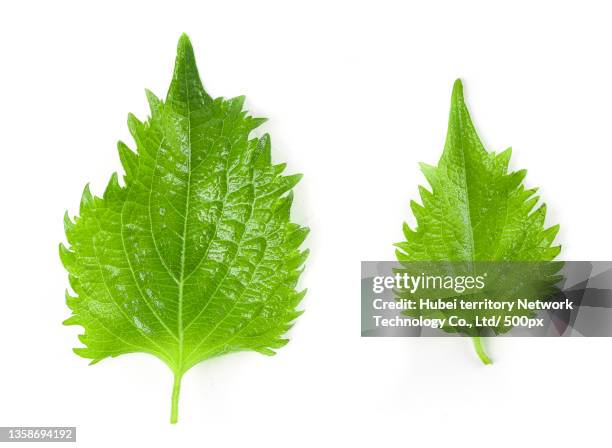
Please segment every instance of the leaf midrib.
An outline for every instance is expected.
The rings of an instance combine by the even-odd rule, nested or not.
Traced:
[[[191,182],[191,160],[192,156],[191,133],[191,116],[190,99],[189,84],[187,74],[187,65],[184,63],[183,68],[184,71],[183,76],[185,87],[187,114],[187,137],[188,149],[187,172],[187,189],[185,203],[185,208],[183,232],[181,256],[181,263],[179,281],[178,308],[178,317],[177,321],[178,329],[178,344],[179,358],[175,373],[183,374],[183,365],[182,367],[183,355],[184,335],[182,318],[184,291],[184,281],[186,244],[188,223]]]
[[[463,179],[465,195],[464,194],[467,204],[467,216],[469,235],[471,261],[474,261],[476,257],[475,250],[474,235],[474,231],[471,218],[471,207],[467,177],[467,169],[465,161],[464,131],[464,126],[461,108],[462,104],[456,104],[457,109],[456,112],[458,116],[460,149],[462,168]]]

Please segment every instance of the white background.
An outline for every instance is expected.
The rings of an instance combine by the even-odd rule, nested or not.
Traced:
[[[538,186],[549,207],[549,224],[560,223],[563,259],[612,259],[610,191],[612,187],[612,27],[606,2],[415,2],[236,1],[94,2],[31,1],[3,2],[0,8],[0,196],[2,207],[0,239],[0,425],[77,425],[79,447],[138,446],[216,447],[397,446],[516,447],[527,446],[609,446],[612,339],[498,339],[486,343],[495,365],[483,367],[467,339],[366,339],[360,337],[359,260],[393,259],[393,243],[402,239],[401,222],[411,220],[408,204],[424,181],[416,162],[436,163],[444,143],[452,82],[461,76],[476,126],[490,151],[513,146],[512,168],[528,168],[527,185]],[[127,112],[146,118],[145,86],[163,97],[171,77],[176,44],[181,31],[191,35],[204,85],[213,96],[247,95],[247,106],[254,114],[270,118],[263,130],[271,132],[275,160],[288,162],[288,171],[306,174],[296,191],[294,220],[312,227],[307,244],[312,252],[302,284],[310,289],[302,305],[306,311],[289,334],[292,342],[272,358],[253,353],[234,354],[199,364],[184,377],[178,426],[168,424],[172,377],[164,364],[147,355],[128,355],[91,366],[71,352],[81,329],[60,325],[69,314],[63,295],[68,279],[58,259],[64,209],[75,215],[83,186],[90,181],[93,193],[101,194],[111,173],[121,169],[115,147],[117,139],[132,143],[126,124]]]

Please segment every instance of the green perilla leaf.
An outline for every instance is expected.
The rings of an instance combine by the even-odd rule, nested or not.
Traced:
[[[250,132],[265,120],[249,116],[243,109],[244,98],[212,99],[201,84],[191,43],[185,34],[179,41],[173,78],[165,102],[147,92],[152,115],[145,123],[130,115],[127,124],[136,144],[135,153],[120,141],[118,146],[120,159],[125,170],[125,186],[120,185],[117,175],[113,173],[102,197],[93,197],[87,186],[82,197],[79,216],[72,222],[66,215],[65,228],[69,247],[60,244],[60,255],[75,295],[66,298],[73,315],[64,323],[85,327],[80,339],[85,346],[73,351],[95,363],[107,357],[136,352],[151,353],[168,365],[174,374],[171,421],[176,423],[181,378],[190,368],[206,359],[237,351],[251,350],[270,355],[288,341],[282,338],[300,312],[296,309],[305,292],[295,290],[307,252],[299,249],[309,230],[289,221],[293,189],[301,175],[283,176],[284,164],[272,165],[269,135],[249,139]]]
[[[411,207],[417,223],[415,230],[404,224],[405,241],[397,244],[396,255],[399,261],[474,261],[533,262],[553,260],[560,251],[560,246],[552,246],[560,226],[544,227],[546,204],[537,206],[539,198],[536,194],[537,189],[526,189],[522,182],[526,174],[526,170],[507,172],[512,149],[508,149],[498,154],[486,151],[477,134],[464,101],[462,82],[457,80],[453,88],[447,136],[443,153],[437,166],[421,164],[421,168],[432,190],[419,186],[422,205],[412,200]],[[479,337],[473,337],[476,349],[485,363],[491,362],[483,351]]]

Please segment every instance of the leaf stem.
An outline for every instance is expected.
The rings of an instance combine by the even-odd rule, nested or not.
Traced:
[[[178,409],[180,392],[182,376],[184,374],[175,372],[174,379],[172,394],[171,407],[171,415],[170,424],[176,424],[178,420]]]
[[[489,365],[492,364],[492,360],[489,358],[484,349],[481,338],[480,336],[473,336],[472,339],[476,352],[481,360],[485,365]]]

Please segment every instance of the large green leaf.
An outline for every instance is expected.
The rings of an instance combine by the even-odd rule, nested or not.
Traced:
[[[443,153],[437,167],[421,164],[421,168],[431,187],[431,191],[419,186],[422,204],[411,201],[411,208],[417,223],[415,230],[404,224],[405,241],[397,244],[396,254],[399,261],[504,261],[536,262],[553,260],[558,254],[561,246],[552,246],[560,226],[544,227],[546,208],[544,204],[536,208],[539,198],[536,194],[537,189],[526,189],[522,183],[526,175],[526,170],[507,172],[512,149],[508,149],[498,154],[486,151],[477,134],[464,101],[462,82],[457,79],[453,89],[447,136]],[[482,348],[480,339],[477,335],[473,340],[483,361],[490,362]]]
[[[121,187],[116,174],[112,175],[102,198],[94,197],[86,186],[81,202],[80,214],[73,222],[66,216],[65,225],[69,248],[60,245],[60,254],[75,296],[66,295],[72,314],[65,324],[84,326],[85,332],[80,338],[86,347],[73,350],[79,355],[97,362],[107,357],[136,352],[149,353],[164,361],[174,373],[171,421],[176,423],[181,377],[193,366],[206,359],[235,351],[252,350],[269,355],[288,341],[282,337],[300,312],[295,309],[305,293],[295,290],[307,253],[299,248],[309,230],[290,222],[291,190],[301,175],[283,176],[284,164],[272,165],[269,136],[249,139],[250,132],[265,120],[249,116],[243,109],[244,98],[212,99],[202,87],[189,38],[185,34],[180,38],[173,77],[165,103],[147,91],[152,116],[143,123],[130,114],[128,124],[136,143],[136,153],[120,142],[119,153],[125,172],[125,185]]]

